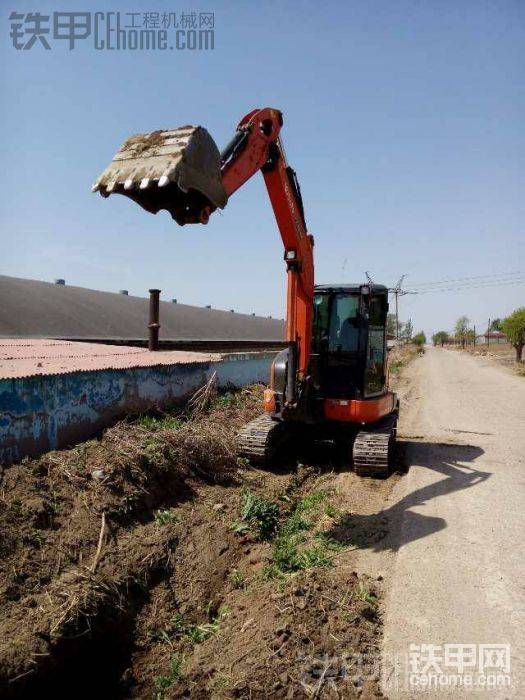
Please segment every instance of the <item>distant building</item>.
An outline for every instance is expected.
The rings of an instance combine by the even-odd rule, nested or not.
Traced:
[[[503,344],[508,342],[506,335],[500,331],[491,331],[485,333],[481,335],[476,336],[476,344]]]

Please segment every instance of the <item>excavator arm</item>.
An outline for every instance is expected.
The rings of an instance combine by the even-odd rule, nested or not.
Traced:
[[[165,208],[179,224],[208,222],[210,215],[218,208],[223,208],[231,196],[258,171],[262,172],[283,243],[287,277],[286,337],[288,344],[285,402],[290,409],[297,404],[302,386],[307,377],[311,344],[314,287],[313,238],[307,231],[299,185],[293,169],[288,166],[280,137],[283,120],[280,110],[265,108],[249,112],[240,122],[233,138],[220,154],[209,133],[201,127],[188,126],[168,131],[157,131],[130,137],[92,187],[105,197],[114,192],[127,196],[153,214]]]
[[[300,188],[293,169],[287,164],[284,149],[279,136],[282,124],[282,115],[278,110],[266,108],[252,111],[240,121],[235,136],[221,154],[223,184],[228,198],[258,171],[262,171],[265,183],[284,247],[284,256],[287,272],[286,339],[289,345],[288,362],[289,366],[286,397],[287,403],[292,404],[297,400],[295,375],[300,382],[306,378],[310,356],[314,289],[313,236],[307,233]]]

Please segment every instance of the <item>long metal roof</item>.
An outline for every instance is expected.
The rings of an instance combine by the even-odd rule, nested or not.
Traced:
[[[145,298],[0,275],[0,338],[136,339],[147,338],[149,300]],[[279,319],[273,319],[208,308],[202,308],[179,303],[160,301],[160,340],[231,340],[284,341],[284,322]]]
[[[190,364],[215,360],[220,360],[223,356],[219,354],[173,351],[151,352],[143,348],[55,340],[51,339],[0,339],[0,380],[36,376],[41,376],[113,369],[126,369],[150,367],[163,365]]]

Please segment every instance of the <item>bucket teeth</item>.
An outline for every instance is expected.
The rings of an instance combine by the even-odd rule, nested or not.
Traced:
[[[202,222],[202,212],[225,207],[228,198],[223,185],[219,150],[209,133],[203,127],[185,126],[165,131],[156,131],[129,137],[94,184],[92,190],[104,196],[116,193],[126,196],[136,202],[151,214],[166,208],[179,223]]]

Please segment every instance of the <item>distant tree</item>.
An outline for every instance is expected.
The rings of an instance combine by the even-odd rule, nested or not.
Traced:
[[[467,341],[468,336],[469,332],[469,327],[470,319],[466,316],[461,316],[457,321],[455,325],[455,337],[460,341],[463,348],[464,348]]]
[[[522,362],[523,350],[525,343],[525,307],[520,307],[514,311],[511,315],[504,319],[502,323],[502,329],[511,344],[512,344],[516,351],[516,362]]]
[[[412,342],[419,347],[422,347],[426,342],[426,337],[424,332],[422,330],[412,337]]]
[[[413,331],[413,325],[411,319],[409,319],[405,324],[402,333],[400,331],[400,336],[407,342],[408,342],[412,339]]]
[[[439,345],[443,346],[449,339],[449,334],[445,331],[439,331],[435,333],[434,333],[432,337],[433,344],[436,346]]]
[[[391,335],[396,336],[396,315],[393,313],[388,313],[387,316],[386,328],[387,334]]]
[[[491,322],[490,326],[489,331],[500,332],[502,331],[502,321],[500,318],[496,318]]]

